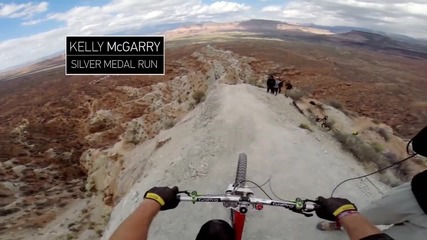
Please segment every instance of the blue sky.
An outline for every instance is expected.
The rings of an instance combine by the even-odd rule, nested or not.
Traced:
[[[420,38],[427,38],[427,29],[424,25],[427,21],[427,0],[413,0],[409,1],[395,0],[290,0],[283,1],[275,0],[229,0],[225,1],[209,0],[53,0],[38,1],[34,0],[0,1],[0,58],[1,62],[0,70],[45,56],[63,50],[64,36],[72,34],[107,34],[121,32],[130,32],[146,27],[169,23],[212,21],[220,22],[246,20],[253,18],[268,19],[283,21],[290,23],[310,23],[333,26],[339,25],[360,27],[407,35]]]
[[[7,31],[0,31],[0,41],[13,38],[23,37],[56,28],[61,26],[63,23],[55,21],[46,21],[42,24],[28,25],[22,25],[23,23],[28,22],[32,20],[39,19],[45,17],[50,13],[55,12],[64,12],[76,6],[86,5],[87,6],[94,6],[101,5],[105,4],[109,2],[108,0],[80,0],[76,1],[70,0],[57,0],[53,1],[45,1],[43,2],[48,2],[48,10],[41,13],[36,14],[32,17],[28,19],[22,18],[10,18],[0,17],[0,29],[7,29]],[[26,0],[20,0],[18,1],[1,1],[0,3],[7,4],[23,4],[30,3]],[[38,4],[44,1],[29,1],[31,3]]]

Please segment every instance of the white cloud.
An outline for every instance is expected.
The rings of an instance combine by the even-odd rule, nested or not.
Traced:
[[[306,0],[292,0],[288,3],[283,5],[281,11],[268,11],[270,14],[270,18],[296,23],[313,23],[321,25],[335,26],[342,25],[361,27],[368,28],[390,32],[405,34],[410,36],[427,38],[427,28],[424,26],[427,21],[427,1],[423,0],[414,0],[405,2],[400,0]],[[267,8],[270,10],[275,10],[275,8]]]
[[[282,9],[282,7],[277,5],[272,5],[264,7],[261,11],[264,12],[280,12]]]
[[[34,4],[31,2],[27,3],[20,4],[12,3],[8,4],[0,3],[0,17],[15,18],[29,18],[37,14],[44,12],[48,9],[48,3],[46,2],[41,2],[38,4]]]
[[[148,25],[179,22],[185,22],[198,20],[230,20],[241,19],[243,13],[250,9],[249,5],[226,1],[218,1],[211,4],[204,4],[199,0],[188,0],[184,2],[180,0],[115,0],[103,6],[81,6],[70,9],[69,11],[49,14],[45,19],[31,20],[22,23],[22,25],[33,25],[43,21],[57,21],[63,23],[64,27],[41,33],[32,36],[0,42],[0,58],[3,64],[0,67],[5,68],[22,63],[22,61],[30,61],[61,50],[64,46],[65,36],[75,34],[105,34],[121,32],[130,32],[134,29],[138,29]],[[15,6],[12,10],[8,9],[13,5],[8,5],[7,9],[2,11],[2,15],[11,16],[14,14],[18,14],[22,16],[30,16],[29,10],[24,10]],[[34,4],[32,9],[42,10],[43,5],[36,8]]]
[[[242,4],[231,2],[219,1],[221,2],[214,2],[213,4],[209,5],[208,10],[206,13],[209,14],[216,14],[220,13],[229,12],[227,13],[241,11],[250,9],[250,7],[243,4]]]
[[[42,19],[36,19],[34,20],[30,20],[22,22],[21,25],[26,26],[36,25],[37,24],[43,21]]]

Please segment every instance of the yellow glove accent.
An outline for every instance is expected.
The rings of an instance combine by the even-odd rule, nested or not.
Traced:
[[[147,193],[145,197],[147,199],[151,199],[156,201],[157,202],[162,206],[166,205],[165,204],[164,200],[158,195],[154,193]]]
[[[334,211],[333,215],[336,217],[343,212],[351,210],[357,211],[357,210],[353,204],[348,204],[341,206],[341,207]]]

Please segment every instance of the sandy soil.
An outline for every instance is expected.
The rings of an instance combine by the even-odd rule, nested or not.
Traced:
[[[207,99],[173,128],[162,132],[154,139],[146,142],[127,154],[124,168],[118,180],[118,186],[125,186],[130,178],[139,178],[137,182],[113,210],[110,221],[102,239],[107,239],[115,229],[135,208],[142,200],[143,193],[152,186],[177,185],[182,190],[196,190],[200,193],[220,194],[224,192],[226,187],[234,178],[238,154],[244,151],[248,156],[248,168],[247,179],[263,184],[270,176],[272,188],[279,197],[287,199],[294,199],[298,197],[313,199],[320,195],[329,196],[334,186],[344,179],[365,173],[351,155],[342,151],[339,145],[328,133],[317,130],[311,132],[297,127],[300,123],[308,121],[291,104],[291,100],[282,96],[271,96],[263,89],[244,84],[234,85],[219,84],[214,86]],[[266,207],[262,212],[249,212],[243,239],[346,239],[344,233],[325,233],[315,230],[316,217],[309,218],[279,209]],[[149,238],[158,240],[169,239],[194,239],[201,225],[212,218],[228,219],[228,211],[219,204],[199,204],[181,203],[177,209],[161,213],[153,222]],[[343,196],[353,200],[360,208],[379,196],[388,188],[371,177],[370,182],[364,179],[345,184],[336,192],[336,196]],[[172,138],[165,145],[153,151],[157,141]],[[264,197],[260,191],[255,189],[256,196]]]

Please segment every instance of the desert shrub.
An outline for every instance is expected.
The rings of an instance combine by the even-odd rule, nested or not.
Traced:
[[[171,140],[170,136],[169,138],[166,139],[162,141],[158,141],[156,144],[155,149],[156,150],[160,148],[165,144]]]
[[[110,219],[110,214],[105,213],[107,214],[102,215],[102,218],[105,226],[109,221]]]
[[[290,90],[287,90],[286,96],[287,96],[294,100],[294,101],[298,101],[299,100],[303,97],[307,95],[307,93],[306,92],[302,90],[297,88],[294,88]]]
[[[20,211],[20,209],[18,208],[13,208],[9,209],[0,209],[0,216],[6,216],[14,213]]]
[[[383,155],[386,160],[390,162],[397,162],[395,161],[399,160],[396,154],[395,154],[391,152],[384,152]]]
[[[299,126],[300,128],[305,129],[311,132],[313,132],[313,131],[310,127],[310,126],[304,123],[301,123]]]
[[[75,234],[70,233],[66,235],[65,238],[67,240],[77,239],[77,236],[76,238]]]
[[[383,156],[376,151],[373,147],[369,145],[364,143],[360,138],[351,134],[346,134],[341,132],[337,130],[333,130],[333,135],[338,142],[340,142],[343,149],[351,153],[359,160],[363,163],[370,164],[368,163],[373,163],[380,167],[384,167],[384,161]]]
[[[336,121],[330,118],[328,118],[327,122],[326,120],[326,125],[330,128],[332,129],[335,125],[336,122],[334,122]]]
[[[342,110],[347,116],[355,118],[359,116],[358,113],[345,109]]]
[[[343,104],[337,100],[333,99],[331,99],[327,101],[327,104],[339,110],[343,110],[344,108]]]
[[[360,161],[367,167],[374,165],[378,170],[388,166],[393,163],[397,162],[398,158],[394,153],[388,152],[383,152],[384,150],[382,146],[376,143],[369,145],[365,143],[359,138],[350,134],[345,134],[338,131],[334,130],[333,134],[336,140],[340,142],[343,149],[351,153]],[[380,180],[386,184],[392,186],[396,186],[406,181],[410,178],[408,169],[405,165],[401,164],[387,170],[380,171]]]
[[[399,164],[385,171],[381,172],[380,180],[393,187],[401,184],[401,183],[409,181],[411,178],[410,171],[406,164],[402,163],[404,164]],[[397,155],[391,152],[384,152],[383,155],[388,164],[396,163],[400,160]]]
[[[302,91],[306,93],[306,95],[312,94],[315,90],[315,87],[311,86],[304,86],[306,87],[302,87]]]
[[[312,113],[311,112],[308,116],[308,119],[310,122],[311,123],[314,125],[316,125],[317,121],[316,123],[316,116]]]
[[[127,124],[126,129],[122,136],[125,141],[136,145],[140,143],[141,141],[145,140],[146,136],[146,132],[144,130],[142,123],[140,122],[136,119],[135,119],[128,123]]]
[[[412,161],[419,165],[424,166],[426,166],[427,168],[427,161],[426,161],[427,159],[418,155],[414,157]]]
[[[370,127],[369,130],[373,131],[379,134],[384,140],[388,142],[389,141],[391,140],[391,137],[389,133],[386,129],[379,127]]]
[[[332,100],[328,100],[327,103],[329,105],[344,113],[346,115],[350,117],[358,117],[358,114],[349,110],[347,110],[343,104],[337,100],[333,99]]]
[[[324,111],[325,111],[324,105],[320,103],[319,103],[316,105],[319,110]]]
[[[384,151],[384,147],[380,144],[376,142],[375,142],[371,143],[372,148],[376,151],[376,152],[381,153]]]
[[[199,90],[195,92],[194,92],[192,96],[196,103],[197,104],[198,104],[205,100],[205,92]]]
[[[376,119],[373,119],[372,122],[376,124],[380,124],[380,121]]]
[[[378,128],[378,131],[377,131],[379,135],[383,137],[387,142],[391,140],[391,137],[388,131],[383,128]]]
[[[90,222],[89,223],[88,229],[92,230],[95,229],[96,223],[92,221]]]
[[[168,119],[164,121],[163,125],[165,129],[169,129],[173,127],[174,127],[175,123],[176,124],[175,120],[171,119]]]
[[[397,177],[395,172],[390,170],[385,170],[387,171],[381,172],[381,174],[379,176],[380,181],[392,187],[395,187],[400,185],[404,182],[398,178],[400,177]]]

